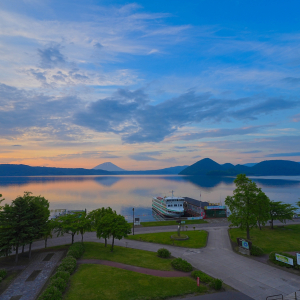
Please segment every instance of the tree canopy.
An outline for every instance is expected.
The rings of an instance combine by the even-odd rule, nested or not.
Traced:
[[[259,211],[259,206],[267,207],[267,203],[268,199],[266,195],[257,187],[255,182],[247,178],[245,174],[239,174],[234,181],[236,188],[233,192],[233,196],[226,196],[225,203],[231,211],[231,215],[227,219],[231,221],[231,225],[240,227],[242,230],[246,230],[247,234],[247,238],[250,239],[250,229],[256,226],[258,221],[262,223],[266,222],[266,214]],[[260,200],[262,203],[260,204]]]

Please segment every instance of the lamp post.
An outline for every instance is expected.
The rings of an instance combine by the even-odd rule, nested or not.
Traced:
[[[134,208],[132,209],[133,211],[133,236],[134,234]]]

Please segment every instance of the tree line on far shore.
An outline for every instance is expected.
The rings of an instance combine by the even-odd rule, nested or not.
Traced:
[[[81,234],[81,239],[83,243],[83,234],[88,231],[96,231],[97,237],[105,239],[105,246],[107,246],[107,239],[112,237],[111,251],[113,251],[114,239],[120,239],[131,233],[131,225],[127,222],[123,216],[119,215],[109,207],[107,208],[101,208],[94,210],[89,213],[85,211],[69,213],[64,215],[59,216],[53,219],[49,219],[50,215],[49,206],[49,201],[41,196],[33,196],[31,192],[24,192],[24,195],[18,197],[9,204],[0,207],[0,256],[8,256],[15,250],[15,261],[18,262],[19,249],[21,246],[23,254],[25,245],[29,245],[28,257],[31,258],[31,245],[35,240],[44,239],[46,249],[48,238],[55,234],[59,236],[66,234],[70,234],[73,245],[75,234]],[[0,199],[0,203],[5,199]]]
[[[236,226],[243,230],[246,230],[247,234],[247,239],[250,239],[250,232],[251,228],[256,227],[262,228],[269,220],[271,229],[273,229],[274,220],[278,220],[285,223],[288,220],[292,220],[296,211],[298,208],[290,204],[279,201],[271,201],[268,197],[261,189],[257,187],[256,183],[251,180],[244,174],[239,174],[234,181],[236,188],[233,192],[233,196],[226,196],[225,202],[231,213],[228,219],[231,223],[231,226]],[[300,207],[300,200],[296,204]]]

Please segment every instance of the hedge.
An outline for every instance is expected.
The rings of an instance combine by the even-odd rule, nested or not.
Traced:
[[[254,256],[261,256],[265,253],[264,252],[260,247],[253,245],[252,246],[250,252],[251,255]]]
[[[157,252],[157,255],[162,258],[169,258],[171,256],[171,252],[168,250],[164,248],[160,248]]]
[[[75,243],[70,246],[66,256],[61,262],[58,268],[56,273],[50,278],[50,283],[46,289],[38,299],[39,300],[62,300],[62,295],[67,285],[70,275],[76,270],[77,263],[76,259],[80,258],[84,251],[84,245],[81,243]]]
[[[7,276],[7,271],[4,269],[0,269],[0,283],[1,283],[3,279]]]
[[[192,265],[185,260],[184,260],[180,258],[173,259],[171,263],[173,267],[177,270],[183,271],[185,272],[189,272],[193,270],[193,269]]]
[[[198,276],[200,280],[200,282],[206,283],[210,283],[213,279],[213,278],[206,274],[201,271],[194,271],[191,273],[192,277],[194,277],[196,280]]]

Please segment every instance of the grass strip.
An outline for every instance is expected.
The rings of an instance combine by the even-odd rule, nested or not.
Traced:
[[[250,230],[250,235],[253,245],[260,247],[264,252],[264,253],[268,254],[274,251],[285,252],[300,251],[300,238],[299,240],[300,232],[300,225],[295,225],[274,226],[273,230],[269,227],[263,227],[261,231],[257,228]],[[237,237],[246,238],[246,232],[241,230],[238,228],[234,228],[229,230],[229,234],[232,241],[236,243]]]
[[[205,246],[206,245],[207,237],[207,232],[203,230],[199,230],[195,231],[191,231],[185,232],[183,234],[190,236],[188,240],[173,240],[169,237],[172,235],[177,235],[177,232],[167,232],[153,233],[141,234],[131,235],[126,238],[128,239],[149,242],[150,242],[167,245],[174,245],[183,247],[194,248],[200,248]]]
[[[86,265],[80,265],[77,272],[72,277],[70,283],[70,287],[64,298],[66,300],[88,299],[91,300],[97,299],[108,300],[130,300],[141,299],[145,300],[156,299],[163,299],[169,297],[174,297],[197,292],[198,290],[195,280],[188,277],[170,278],[166,278],[147,275],[102,265],[84,264]],[[207,287],[201,284],[200,292],[204,293],[207,291]]]
[[[140,224],[144,227],[162,226],[177,225],[179,224],[175,221],[173,220],[171,221],[163,221],[145,222],[141,222]],[[207,221],[200,219],[202,220],[185,220],[185,223],[181,225],[183,226],[191,224],[203,224],[208,223]]]
[[[85,242],[85,251],[82,257],[84,259],[98,259],[118,262],[130,265],[159,270],[168,271],[173,270],[171,264],[171,259],[165,259],[158,257],[156,253],[154,252],[147,251],[117,246],[114,246],[114,251],[111,253],[109,244],[106,248],[102,243],[89,242]]]

